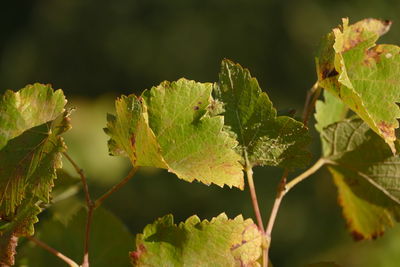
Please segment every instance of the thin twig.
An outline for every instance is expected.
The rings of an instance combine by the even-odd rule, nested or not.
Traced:
[[[74,261],[60,252],[53,248],[49,246],[45,243],[39,240],[32,236],[31,237],[27,237],[28,239],[49,252],[59,258],[66,263],[71,267],[79,267],[79,265]]]
[[[313,110],[314,110],[315,104],[315,103],[319,97],[321,91],[319,85],[317,81],[307,92],[307,94],[304,107],[302,119],[303,124],[306,126],[308,125],[308,122]]]
[[[139,168],[140,167],[136,167],[132,168],[125,178],[111,188],[94,202],[94,208],[96,208],[102,204],[105,199],[106,199],[112,194],[117,191],[127,183],[135,174]]]
[[[288,172],[289,171],[285,170],[278,188],[276,197],[274,202],[269,220],[267,225],[265,234],[268,242],[266,257],[268,257],[268,252],[271,241],[272,231],[277,215],[281,202],[283,198],[293,187],[313,174],[319,169],[327,162],[324,158],[320,158],[316,163],[304,172],[290,181],[290,182],[286,183]]]
[[[271,242],[271,235],[272,231],[282,199],[290,189],[303,180],[312,174],[317,170],[324,164],[326,163],[323,159],[319,159],[315,164],[302,174],[292,180],[287,184],[287,177],[289,173],[288,169],[285,169],[282,176],[278,187],[276,196],[266,228],[265,235],[268,244],[267,245],[263,252],[264,266],[268,266],[264,263],[269,261],[269,249]],[[316,101],[319,97],[321,90],[317,81],[307,92],[307,94],[303,111],[302,118],[303,124],[307,127],[309,119],[311,114],[314,109]]]
[[[283,174],[278,188],[277,197],[272,209],[271,214],[266,230],[267,236],[271,234],[273,226],[280,204],[283,195],[287,193],[296,183],[290,182],[290,186],[288,190],[285,189],[289,187],[286,184],[286,180],[288,175],[288,171],[289,170],[285,169]],[[318,99],[320,92],[318,82],[316,82],[307,92],[302,118],[303,124],[307,126],[310,116],[314,108],[317,99]]]
[[[246,174],[249,186],[251,197],[253,208],[254,211],[256,216],[257,224],[260,230],[264,233],[264,230],[262,218],[259,207],[256,194],[255,187],[253,179],[253,172],[251,168],[252,167],[246,167]]]
[[[266,228],[265,236],[266,236],[267,241],[267,245],[265,249],[264,250],[264,261],[268,262],[269,258],[269,250],[272,238],[271,237],[272,230],[276,219],[277,215],[283,196],[282,192],[284,191],[288,174],[289,173],[287,169],[285,169],[278,186],[277,193],[271,212]]]
[[[87,220],[85,228],[84,249],[84,253],[83,258],[82,267],[89,267],[89,258],[90,232],[93,214],[94,206],[94,204],[90,196],[86,176],[85,176],[83,171],[75,162],[65,151],[64,155],[73,166],[78,174],[80,175],[84,190],[87,207],[88,209]]]
[[[286,185],[283,192],[282,191],[283,195],[285,195],[295,186],[299,183],[313,174],[325,164],[327,163],[326,159],[322,158],[321,158],[316,162],[315,162],[313,166],[312,166],[304,172],[298,176],[294,178],[289,182]]]
[[[89,254],[90,234],[91,226],[93,219],[94,205],[92,204],[88,207],[87,222],[86,220],[85,233],[84,250],[84,254],[82,263],[82,267],[89,267]]]
[[[253,177],[253,173],[252,168],[248,159],[247,153],[248,152],[244,151],[245,165],[246,166],[244,166],[248,182],[253,208],[256,217],[257,223],[257,225],[259,229],[263,234],[264,236],[265,232],[261,214],[258,203],[255,187]],[[266,248],[266,245],[263,249],[263,256]],[[264,263],[263,266],[266,267],[268,266]],[[267,262],[266,264],[268,264],[268,260]]]
[[[83,186],[84,191],[85,195],[87,206],[90,206],[92,201],[91,200],[88,187],[87,180],[84,174],[83,169],[81,169],[69,155],[65,152],[63,154],[68,160],[74,168],[79,175],[80,175]]]
[[[110,196],[110,195],[118,190],[130,180],[134,175],[138,169],[138,167],[133,168],[123,180],[119,183],[114,186],[98,199],[94,202],[91,197],[89,191],[87,181],[83,171],[68,154],[64,152],[65,156],[73,166],[78,174],[80,175],[82,182],[84,190],[88,211],[86,225],[85,229],[84,248],[84,252],[83,261],[81,267],[89,267],[89,253],[90,235],[91,225],[93,220],[93,216],[94,210],[102,204],[104,200]]]

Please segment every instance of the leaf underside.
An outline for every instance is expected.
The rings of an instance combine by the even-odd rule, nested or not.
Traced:
[[[237,150],[242,156],[242,163],[244,163],[246,154],[251,166],[259,165],[264,166],[277,166],[289,168],[303,167],[308,161],[310,154],[304,148],[309,142],[308,130],[303,124],[288,116],[277,116],[277,113],[266,93],[262,91],[256,79],[251,76],[249,71],[234,63],[228,60],[223,60],[221,67],[221,71],[219,77],[219,82],[214,85],[214,94],[216,99],[224,103],[224,110],[225,124],[230,131],[235,135],[239,143]]]
[[[234,219],[228,219],[225,214],[221,214],[210,221],[206,220],[202,221],[196,216],[189,217],[185,222],[178,225],[174,224],[172,215],[168,215],[145,227],[143,234],[136,235],[136,251],[130,253],[133,266],[222,266],[259,266],[258,260],[261,255],[262,234],[250,218],[245,220],[240,215]]]
[[[367,124],[357,117],[356,119],[335,123],[325,128],[321,135],[322,139],[326,144],[324,148],[324,156],[331,161],[329,169],[338,188],[339,202],[343,209],[343,213],[349,228],[356,240],[367,239],[374,239],[384,233],[385,229],[391,226],[400,219],[400,159],[392,154],[391,150],[386,146],[384,141],[375,133],[371,131]]]
[[[56,177],[56,169],[61,167],[61,152],[65,151],[65,145],[60,135],[70,128],[69,113],[64,111],[65,98],[61,90],[54,91],[49,85],[34,84],[26,87],[17,92],[7,91],[0,99],[0,222],[5,226],[0,228],[0,263],[7,265],[12,265],[18,236],[32,236],[34,231],[33,225],[37,220],[36,215],[41,211],[36,203],[49,201],[49,195],[53,185],[53,181]]]
[[[138,99],[135,95],[123,96],[116,101],[116,116],[108,115],[108,127],[104,130],[111,138],[109,142],[110,154],[129,156],[133,165],[138,166],[150,166],[164,168],[175,174],[180,178],[190,182],[196,180],[208,185],[212,183],[221,186],[226,185],[230,187],[234,186],[243,189],[244,185],[242,167],[239,162],[240,157],[233,149],[238,143],[223,130],[223,117],[210,112],[209,107],[213,102],[211,95],[212,85],[208,83],[199,83],[183,79],[173,82],[163,82],[158,86],[144,92]]]
[[[400,47],[393,45],[375,45],[376,40],[390,29],[391,22],[372,19],[366,19],[348,26],[348,20],[344,18],[342,27],[334,29],[322,42],[320,50],[316,60],[319,85],[341,99],[344,103],[367,123],[371,129],[381,136],[390,147],[392,151],[396,152],[394,141],[396,140],[395,131],[398,126],[397,120],[400,116],[400,110],[396,103],[400,102],[400,58]]]

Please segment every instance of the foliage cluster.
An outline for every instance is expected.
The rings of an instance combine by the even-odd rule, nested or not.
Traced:
[[[344,18],[343,24],[323,38],[316,59],[318,80],[308,93],[302,118],[298,119],[291,114],[279,115],[269,98],[248,70],[229,60],[223,60],[218,81],[214,83],[201,83],[182,78],[173,82],[163,82],[139,95],[120,96],[115,103],[115,115],[108,114],[105,132],[109,137],[108,147],[111,155],[128,157],[132,164],[132,169],[127,176],[97,199],[91,197],[84,172],[67,153],[67,147],[61,135],[71,128],[70,115],[73,110],[65,107],[67,101],[61,90],[54,91],[50,85],[37,84],[29,85],[17,92],[7,91],[0,99],[0,266],[14,266],[18,239],[26,238],[52,253],[71,266],[78,266],[77,261],[47,245],[34,236],[34,225],[38,220],[37,215],[45,209],[51,209],[57,222],[47,222],[45,236],[83,255],[82,266],[112,264],[127,265],[128,258],[134,266],[267,266],[272,229],[282,200],[291,189],[323,166],[327,166],[338,189],[338,198],[349,229],[355,239],[375,239],[400,219],[399,144],[395,133],[398,126],[400,96],[399,47],[394,45],[375,45],[378,38],[389,30],[391,22],[367,18],[352,25]],[[142,233],[136,236],[136,245],[131,247],[129,235],[121,222],[100,206],[108,197],[127,183],[142,165],[165,169],[185,181],[244,189],[246,177],[257,222],[239,215],[230,219],[223,213],[209,220],[202,220],[195,215],[176,225],[172,215],[167,215],[146,226]],[[252,169],[257,166],[272,166],[282,168],[283,172],[268,222],[264,224],[258,205]],[[320,135],[322,146],[322,156],[299,176],[289,179],[290,172],[309,165],[311,156],[306,147],[311,141],[307,124],[315,108],[316,127]],[[77,181],[62,172],[61,156],[65,156],[79,174],[87,203],[83,205],[74,197],[79,189]],[[37,264],[41,261],[28,253],[29,257],[22,260],[25,265]],[[66,235],[61,233],[62,224],[72,224],[74,231]],[[321,263],[317,266],[337,266],[333,263]],[[74,215],[79,219],[68,221]]]

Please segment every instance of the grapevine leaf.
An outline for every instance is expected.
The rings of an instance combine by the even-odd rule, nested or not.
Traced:
[[[331,164],[329,169],[338,188],[339,200],[349,227],[356,240],[375,238],[383,234],[385,229],[400,219],[400,158],[394,156],[383,140],[369,128],[367,124],[360,119],[356,119],[335,123],[325,128],[321,135],[323,140],[326,144],[324,154]]]
[[[29,85],[17,92],[9,91],[11,90],[6,91],[0,99],[0,149],[2,149],[7,143],[11,139],[18,136],[29,129],[55,119],[63,112],[66,100],[61,89],[54,92],[50,85],[37,84]]]
[[[267,94],[261,90],[256,79],[250,76],[250,72],[239,65],[227,60],[223,60],[219,77],[219,82],[215,84],[214,91],[216,98],[224,103],[225,114],[225,123],[236,136],[239,143],[237,150],[243,157],[242,162],[245,163],[246,154],[251,166],[260,165],[278,166],[290,168],[302,167],[307,163],[310,155],[304,148],[309,142],[308,130],[303,124],[288,116],[277,116],[277,112],[273,106]]]
[[[238,216],[234,219],[228,219],[225,214],[221,214],[210,221],[206,220],[202,221],[196,216],[189,217],[185,222],[178,225],[174,224],[173,215],[168,215],[145,227],[143,234],[136,235],[136,251],[130,253],[133,266],[259,266],[257,260],[261,257],[262,234],[258,229],[251,219],[244,220],[242,216]]]
[[[319,85],[341,99],[351,109],[356,113],[377,133],[389,144],[393,152],[396,151],[394,143],[396,139],[395,130],[399,125],[397,120],[400,116],[400,110],[396,103],[400,101],[400,83],[396,82],[400,79],[399,63],[400,57],[400,47],[393,45],[375,45],[376,40],[390,29],[391,22],[372,19],[366,19],[348,26],[348,19],[343,19],[343,27],[334,29],[324,40],[318,56],[316,60]]]
[[[168,169],[182,179],[189,181],[197,180],[206,184],[214,183],[220,186],[226,185],[244,188],[242,168],[239,162],[240,158],[233,149],[236,145],[235,140],[222,130],[223,126],[223,117],[211,113],[208,108],[213,102],[211,95],[212,85],[207,83],[198,83],[184,79],[173,82],[164,82],[158,86],[144,92],[140,98],[132,95],[118,99],[116,103],[116,116],[109,115],[106,133],[110,136],[109,147],[112,155],[124,155],[129,157],[134,166],[151,166]]]
[[[112,155],[128,156],[132,163],[139,166],[152,166],[160,168],[168,168],[160,153],[160,148],[155,136],[148,124],[147,114],[139,99],[133,95],[127,96],[123,96],[116,100],[116,110],[117,116],[109,114],[107,118],[108,122],[107,128],[104,130],[113,138],[109,140],[109,148]]]
[[[64,112],[56,120],[48,122],[28,130],[19,136],[9,141],[5,147],[0,151],[0,217],[6,217],[11,216],[15,213],[18,206],[27,196],[32,195],[45,202],[49,201],[49,193],[53,185],[53,181],[56,177],[56,169],[61,167],[61,152],[65,151],[65,146],[60,134],[69,128],[69,124],[68,113]]]
[[[315,118],[317,123],[315,127],[321,133],[325,127],[329,126],[329,125],[339,121],[343,120],[346,116],[348,109],[343,102],[328,91],[323,91],[324,100],[318,100],[316,103],[316,107]]]
[[[131,234],[122,222],[110,212],[100,206],[94,213],[91,227],[90,244],[89,253],[91,266],[101,267],[116,266],[129,266],[129,260],[128,251],[132,248],[134,241]],[[52,247],[56,248],[72,259],[77,262],[81,261],[84,241],[87,212],[83,206],[76,215],[72,218],[68,225],[48,217],[42,220],[38,228],[37,235],[40,240]],[[47,251],[38,246],[33,246],[32,243],[26,242],[20,249],[18,253],[17,264],[28,266],[66,266],[59,258],[55,257]],[[54,209],[50,209],[50,213],[53,213]],[[25,264],[21,264],[23,260]]]
[[[315,126],[318,132],[322,133],[323,129],[328,126],[336,122],[343,120],[348,112],[347,106],[338,98],[333,95],[328,91],[323,91],[324,100],[317,100],[315,108],[316,109],[315,116],[316,122],[317,122]],[[329,146],[323,139],[321,140],[323,151],[329,151],[325,146]]]
[[[66,148],[60,135],[70,128],[68,113],[63,108],[66,102],[61,90],[53,91],[50,86],[35,84],[26,87],[17,92],[7,91],[0,99],[0,223],[5,224],[0,230],[0,242],[2,247],[0,259],[8,258],[8,262],[12,261],[17,238],[21,236],[28,236],[33,234],[33,225],[37,220],[36,215],[41,211],[36,205],[38,201],[48,202],[50,192],[53,186],[53,181],[56,177],[56,169],[61,167],[61,154]]]

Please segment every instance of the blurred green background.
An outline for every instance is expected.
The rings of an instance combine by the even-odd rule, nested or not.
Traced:
[[[300,116],[306,90],[315,82],[314,52],[321,37],[341,22],[341,17],[350,17],[350,23],[368,17],[389,19],[394,22],[391,32],[382,38],[383,42],[399,44],[400,30],[400,1],[382,0],[377,1],[311,0],[284,1],[280,0],[202,0],[158,0],[63,0],[23,0],[2,2],[0,21],[0,93],[7,89],[18,89],[32,82],[52,83],[53,87],[63,89],[71,106],[78,107],[73,116],[73,128],[66,136],[70,154],[87,173],[92,194],[98,196],[123,177],[130,170],[127,160],[108,156],[106,143],[107,138],[102,129],[106,124],[106,112],[113,112],[114,98],[121,94],[138,93],[165,80],[174,80],[183,77],[199,81],[216,81],[221,59],[229,58],[250,69],[264,90],[269,94],[277,109],[295,108]],[[400,261],[400,228],[394,228],[377,241],[353,242],[346,229],[336,198],[336,190],[326,170],[322,170],[292,191],[284,200],[274,229],[271,259],[275,266],[301,266],[306,263],[324,260],[334,261],[345,266],[397,266]],[[225,211],[231,218],[243,212],[245,217],[253,217],[249,192],[185,182],[164,171],[144,168],[128,185],[105,202],[104,207],[123,222],[132,235],[132,251],[134,234],[142,231],[145,225],[166,214],[173,213],[178,222],[194,214],[208,219]],[[282,170],[272,168],[257,168],[254,173],[261,209],[266,220]],[[316,137],[311,147],[316,159],[319,154],[319,144]],[[50,215],[44,213],[42,223],[37,224],[38,230],[48,227],[43,226]],[[71,175],[75,175],[66,161],[65,168]],[[28,266],[42,266],[37,260]]]

